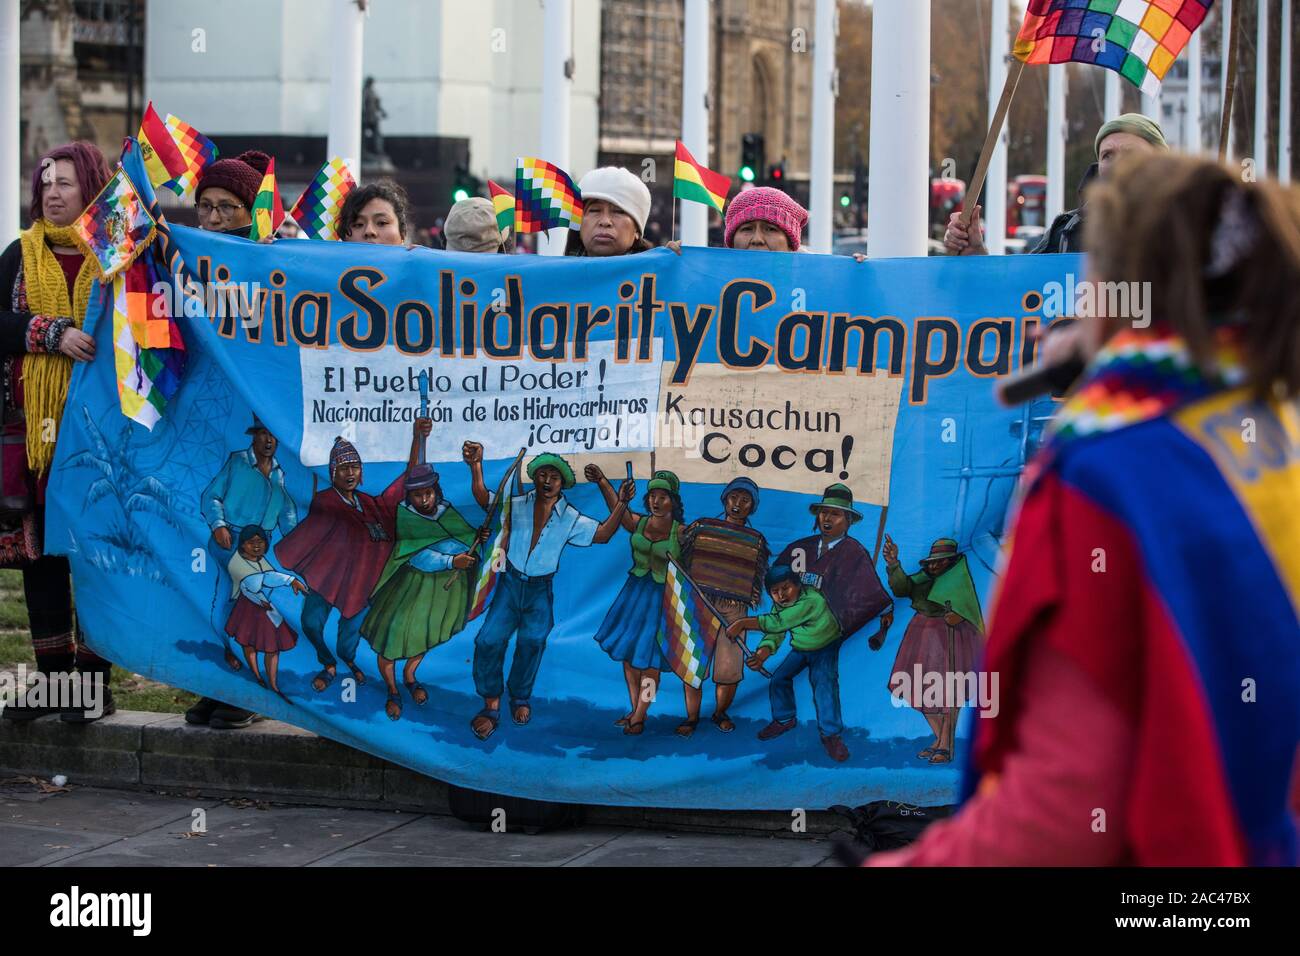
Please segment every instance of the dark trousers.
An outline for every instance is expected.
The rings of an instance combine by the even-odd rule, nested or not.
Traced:
[[[79,638],[77,624],[73,609],[70,569],[67,559],[60,556],[44,555],[22,570],[25,597],[37,670],[44,673],[69,672],[74,668],[86,673],[101,672],[107,677],[112,665],[89,649]]]

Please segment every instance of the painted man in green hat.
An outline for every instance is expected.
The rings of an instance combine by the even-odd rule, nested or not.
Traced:
[[[778,556],[775,564],[790,566],[800,577],[802,583],[816,588],[822,593],[839,623],[844,638],[850,637],[879,615],[881,623],[880,631],[869,640],[873,650],[879,650],[893,617],[893,602],[881,583],[869,553],[861,543],[849,535],[850,528],[863,518],[855,509],[852,492],[846,485],[837,483],[826,488],[820,501],[809,505],[809,511],[813,514],[815,534],[792,542]]]
[[[534,489],[510,499],[509,528],[506,563],[475,641],[473,668],[476,690],[485,705],[471,721],[471,730],[481,739],[487,739],[499,725],[501,695],[509,689],[512,720],[521,726],[531,720],[531,694],[546,641],[554,623],[552,581],[566,546],[584,547],[609,541],[619,526],[628,502],[634,496],[635,482],[625,480],[619,489],[618,501],[605,521],[598,523],[569,504],[562,493],[575,485],[573,469],[563,458],[550,452],[537,455],[526,468]],[[472,493],[485,512],[493,504],[483,476],[483,445],[467,440],[461,452],[471,471]],[[512,635],[517,641],[508,679],[503,679],[505,653]]]
[[[983,643],[984,625],[977,593],[965,559],[954,539],[936,539],[916,574],[909,575],[901,568],[898,547],[887,534],[883,551],[890,586],[895,596],[911,599],[914,615],[905,632],[889,680],[890,693],[921,712],[935,735],[935,741],[916,755],[932,763],[946,763],[952,760],[953,739],[959,708],[956,702],[923,693],[938,680],[944,689],[956,685],[949,675],[976,674]]]

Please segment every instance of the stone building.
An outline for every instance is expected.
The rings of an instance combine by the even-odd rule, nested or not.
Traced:
[[[20,9],[20,171],[25,184],[38,158],[51,147],[73,140],[95,141],[112,163],[120,151],[123,137],[132,133],[144,106],[142,86],[142,36],[144,0],[24,0]]]
[[[810,155],[811,93],[814,0],[716,0],[712,3],[710,83],[711,119],[709,155],[695,158],[734,179],[742,161],[742,139],[747,132],[763,136],[764,167],[785,162],[785,189],[806,200]],[[660,238],[666,238],[671,218],[671,156],[681,128],[682,0],[602,0],[599,162],[616,163],[641,173],[647,158],[655,161],[653,218]],[[756,171],[760,180],[766,176],[766,168]]]

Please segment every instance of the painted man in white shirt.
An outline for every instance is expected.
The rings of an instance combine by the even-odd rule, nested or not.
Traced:
[[[599,523],[570,505],[562,493],[576,484],[571,466],[559,456],[545,452],[532,460],[526,471],[534,486],[528,493],[512,497],[506,562],[481,628],[476,637],[473,670],[476,689],[485,706],[471,721],[471,730],[481,739],[487,739],[499,725],[501,695],[509,689],[512,720],[521,726],[531,719],[530,697],[546,641],[554,624],[552,580],[566,546],[584,547],[607,542],[619,527],[625,509],[635,492],[635,482],[626,479],[620,488],[618,504],[604,521]],[[472,491],[477,503],[487,511],[492,502],[483,474],[483,445],[468,441],[463,444],[463,458],[471,469]],[[503,680],[504,659],[511,636],[518,636],[508,679]]]

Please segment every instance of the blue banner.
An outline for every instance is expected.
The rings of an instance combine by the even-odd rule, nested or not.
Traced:
[[[171,227],[184,272],[166,290],[190,354],[182,385],[151,431],[121,414],[110,308],[93,326],[101,360],[77,368],[60,432],[48,503],[47,548],[70,556],[81,624],[96,651],[151,678],[253,709],[463,786],[542,799],[601,804],[724,809],[815,807],[883,798],[938,805],[956,797],[950,725],[997,709],[996,677],[977,670],[1007,501],[1053,407],[1050,400],[1010,411],[995,404],[992,382],[1030,362],[1045,299],[1082,266],[1074,256],[855,262],[846,258],[691,249],[618,258],[552,260],[311,241],[261,243]]]

